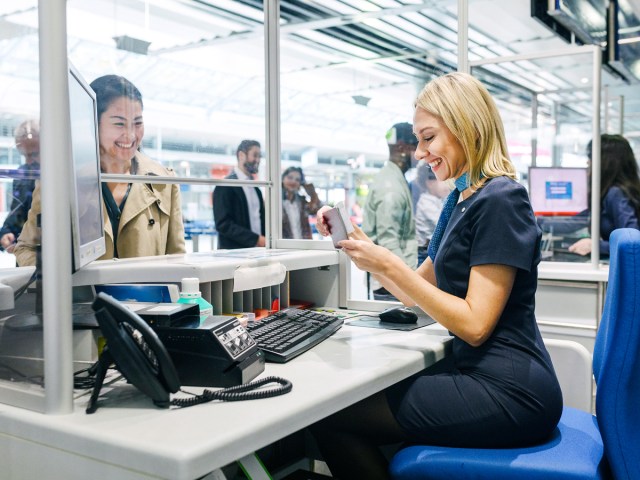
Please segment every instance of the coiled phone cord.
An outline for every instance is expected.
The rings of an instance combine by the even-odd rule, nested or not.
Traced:
[[[181,398],[171,400],[171,405],[181,407],[187,407],[215,400],[228,401],[235,401],[259,399],[272,397],[286,394],[292,390],[292,384],[289,380],[273,376],[244,384],[214,391],[205,389],[201,395],[196,395],[192,398]],[[274,388],[262,390],[256,390],[260,387],[270,383],[276,383],[280,385]]]

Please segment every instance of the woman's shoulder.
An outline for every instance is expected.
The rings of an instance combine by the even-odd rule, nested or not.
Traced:
[[[509,210],[530,209],[530,203],[528,193],[524,186],[513,179],[505,176],[491,178],[486,180],[483,186],[471,198],[476,197],[475,202],[479,208],[487,208],[493,211],[501,211],[505,209]]]
[[[169,167],[165,167],[149,157],[145,154],[141,152],[137,152],[135,156],[138,163],[138,175],[143,175],[173,176],[175,173],[173,169]]]
[[[486,180],[479,192],[484,192],[484,196],[492,196],[517,195],[526,194],[526,188],[518,182],[516,180],[506,176],[500,176],[498,177],[494,177]]]
[[[626,195],[622,189],[616,185],[612,185],[607,191],[604,198],[605,202],[608,201],[618,201],[622,199],[626,199]]]

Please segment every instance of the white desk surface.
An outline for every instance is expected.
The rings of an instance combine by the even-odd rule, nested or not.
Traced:
[[[183,409],[160,410],[129,385],[121,385],[100,399],[100,408],[92,415],[85,415],[84,410],[88,397],[78,400],[74,414],[59,416],[45,415],[0,404],[0,460],[16,474],[15,478],[27,478],[16,472],[50,472],[44,478],[99,478],[98,472],[116,468],[133,474],[125,478],[164,478],[174,480],[192,480],[223,466],[393,384],[443,358],[450,338],[442,327],[435,325],[408,332],[386,330],[346,325],[333,336],[301,356],[285,364],[267,364],[263,376],[281,376],[293,382],[293,391],[283,396],[266,399],[229,403],[213,402]],[[24,449],[43,453],[39,455],[25,455]],[[61,464],[76,465],[58,473]]]
[[[240,267],[256,267],[280,262],[289,270],[293,270],[338,264],[339,258],[336,249],[325,250],[276,249],[251,248],[253,249],[226,250],[123,259],[102,260],[93,262],[73,275],[73,286],[107,283],[124,283],[147,282],[154,278],[161,278],[165,282],[179,282],[186,277],[197,277],[202,282],[218,281],[232,278],[236,269]]]

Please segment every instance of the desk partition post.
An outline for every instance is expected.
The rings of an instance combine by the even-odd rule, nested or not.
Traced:
[[[72,290],[71,285],[71,221],[69,213],[69,197],[59,193],[71,191],[71,174],[69,162],[59,160],[71,157],[70,121],[68,87],[68,72],[66,34],[66,0],[38,0],[40,86],[41,148],[42,165],[41,170],[42,211],[43,299],[45,398],[45,412],[52,414],[67,414],[73,412],[73,357],[71,307]]]
[[[280,169],[280,77],[279,28],[280,5],[279,0],[264,1],[264,22],[265,28],[264,37],[265,43],[266,109],[267,120],[266,125],[266,148],[268,155],[268,179],[270,183],[266,190],[266,216],[265,220],[266,234],[266,248],[274,248],[276,238],[281,237],[282,219]]]
[[[601,99],[601,73],[602,53],[599,46],[593,45],[593,82],[592,86],[593,104],[592,137],[591,174],[591,239],[592,243],[591,254],[591,262],[594,269],[599,269],[600,251],[599,247],[600,231],[600,205],[601,151],[600,125]]]

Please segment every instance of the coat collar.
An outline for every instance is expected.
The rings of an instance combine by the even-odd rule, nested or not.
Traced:
[[[119,231],[142,212],[150,207],[154,204],[163,212],[167,215],[170,215],[171,201],[171,184],[151,184],[133,183],[125,204],[119,224]],[[137,175],[150,175],[150,180],[155,176],[173,176],[173,170],[162,166],[140,152],[137,152],[135,157],[138,163],[138,170]],[[112,237],[112,227],[108,220],[108,216],[105,216],[105,231]],[[104,207],[102,211],[106,214]]]

